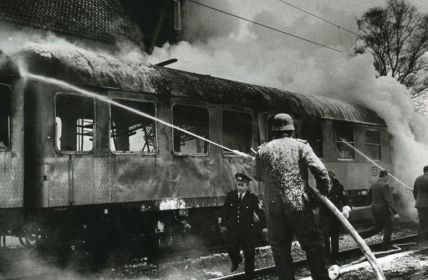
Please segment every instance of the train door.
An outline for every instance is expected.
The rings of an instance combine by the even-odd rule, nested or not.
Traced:
[[[4,210],[11,208],[19,208],[23,206],[23,117],[23,91],[19,90],[12,91],[12,89],[9,85],[0,83],[0,171],[0,208]],[[4,219],[12,219],[11,215],[7,214],[3,216],[6,212],[2,211],[0,214],[0,222],[4,222]]]
[[[172,132],[172,145],[173,153],[172,170],[169,174],[171,193],[175,196],[182,198],[193,204],[198,203],[202,197],[211,196],[214,189],[213,185],[219,173],[215,162],[210,161],[213,147],[207,142],[192,135],[174,129]],[[211,139],[212,135],[212,123],[210,120],[210,107],[202,101],[178,99],[172,101],[172,123],[176,126],[192,133],[206,139]]]
[[[161,192],[158,187],[164,173],[159,170],[156,156],[158,152],[157,135],[156,130],[157,126],[154,120],[140,115],[137,112],[154,117],[156,116],[156,105],[155,100],[148,97],[142,100],[141,95],[137,96],[127,93],[112,93],[112,101],[121,104],[126,108],[110,105],[109,131],[109,152],[111,155],[110,170],[113,174],[112,176],[113,192],[112,202],[127,202],[151,200],[160,198]]]
[[[223,106],[223,109],[221,113],[222,125],[221,127],[222,145],[230,149],[235,150],[251,155],[252,153],[251,149],[256,148],[259,144],[259,137],[256,132],[258,131],[258,125],[257,118],[254,117],[252,110],[245,108],[234,106]],[[247,174],[248,176],[252,177],[253,169],[253,162],[239,156],[226,150],[223,150],[223,163],[225,164],[227,177],[226,180],[231,183],[228,183],[229,191],[234,185],[234,174],[238,172]],[[253,192],[260,193],[259,186],[253,181],[250,186]]]
[[[49,190],[48,207],[93,204],[110,202],[110,194],[103,178],[105,178],[102,160],[97,157],[96,148],[96,112],[95,114],[96,101],[92,98],[70,93],[57,93],[55,96],[55,143],[56,157],[44,161],[50,161],[51,175],[44,183]]]

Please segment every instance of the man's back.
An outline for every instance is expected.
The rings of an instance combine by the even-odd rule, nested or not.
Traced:
[[[383,245],[385,249],[389,249],[391,245],[392,227],[391,211],[395,219],[399,219],[399,215],[396,209],[390,188],[388,184],[388,172],[385,170],[380,170],[379,177],[378,181],[373,184],[370,190],[372,197],[372,212],[374,217],[375,223],[373,226],[360,232],[360,236],[363,238],[367,238],[376,234],[383,230],[384,232],[383,241]]]
[[[302,210],[306,207],[309,200],[306,190],[307,169],[310,168],[315,177],[320,181],[322,188],[327,189],[328,185],[328,173],[324,166],[318,158],[313,152],[310,146],[302,140],[295,139],[288,137],[275,139],[259,147],[258,154],[256,158],[256,162],[255,179],[264,182],[265,186],[265,198],[272,202],[281,199],[291,211],[298,211]]]
[[[416,202],[415,208],[416,207],[417,208],[428,207],[428,174],[423,174],[417,178],[414,184],[414,191]]]
[[[371,188],[372,196],[372,202],[373,208],[382,208],[389,209],[396,213],[395,207],[392,195],[392,193],[388,184],[386,180],[381,178],[376,182],[372,185],[372,190]]]

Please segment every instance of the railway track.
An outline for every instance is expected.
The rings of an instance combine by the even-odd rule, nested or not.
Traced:
[[[146,264],[146,260],[141,259],[139,260],[134,260],[131,262],[114,265],[109,264],[99,265],[73,266],[75,267],[68,267],[78,275],[90,275],[92,279],[98,279],[92,277],[98,271],[113,271],[112,276],[103,277],[103,279],[128,279],[127,274],[130,271],[137,273],[142,276],[145,276],[149,278],[158,278],[158,271],[159,267],[154,265]],[[59,270],[35,271],[32,274],[27,271],[19,275],[17,274],[4,276],[4,278],[0,272],[0,280],[37,279],[59,279],[54,276],[58,276],[61,272],[60,268]],[[340,259],[350,260],[347,262],[355,261],[362,256],[362,254],[359,248],[352,248],[340,252]],[[272,265],[267,267],[259,268],[255,272],[258,279],[275,275],[275,269]],[[393,240],[394,244],[408,243],[414,241],[417,236],[414,234],[399,238]],[[237,273],[231,275],[215,278],[207,276],[205,279],[223,280],[228,279],[239,279],[243,277],[243,273]],[[169,256],[167,261],[173,264],[174,260],[178,260],[183,259],[184,254],[177,252]],[[220,246],[211,248],[204,253],[215,254],[220,252],[224,253],[224,247]],[[186,252],[186,256],[197,257],[204,255],[196,250]],[[304,268],[306,265],[306,260],[300,260],[295,262],[296,268]],[[382,244],[375,244],[370,246],[373,251],[378,251],[381,245]],[[124,270],[124,273],[119,272]],[[118,277],[117,275],[124,275]]]
[[[38,279],[43,280],[48,279],[46,273],[41,273],[39,274],[34,274],[24,275],[13,277],[14,276],[8,277],[0,277],[1,280],[40,280]]]
[[[356,247],[355,248],[347,249],[339,252],[339,259],[346,260],[345,264],[346,263],[364,261],[360,248]],[[266,266],[268,267],[259,268],[255,270],[255,279],[276,279],[276,271],[275,266]],[[393,240],[393,244],[396,245],[398,244],[404,246],[415,244],[415,240],[417,239],[417,235],[411,235],[399,238]],[[373,250],[377,257],[387,256],[385,255],[397,253],[401,249],[397,246],[397,250],[392,250],[383,252],[378,250],[382,247],[382,243],[378,243],[368,246]],[[244,275],[243,271],[235,274],[209,279],[212,280],[226,280],[243,279]],[[296,269],[302,268],[308,265],[306,259],[302,259],[294,262]]]

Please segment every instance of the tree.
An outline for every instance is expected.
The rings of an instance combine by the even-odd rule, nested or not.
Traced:
[[[372,8],[365,12],[362,17],[357,20],[360,33],[357,43],[356,52],[359,53],[368,52],[372,53],[375,59],[374,66],[381,76],[390,75],[395,78],[401,83],[409,87],[413,87],[413,91],[417,93],[426,89],[425,82],[417,76],[422,72],[426,72],[428,68],[428,35],[428,14],[423,14],[418,12],[415,6],[403,0],[389,0],[385,8],[380,7]]]

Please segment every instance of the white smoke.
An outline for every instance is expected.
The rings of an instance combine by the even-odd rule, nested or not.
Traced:
[[[376,78],[376,72],[373,66],[373,58],[369,55],[360,55],[350,59],[334,60],[329,58],[327,52],[317,57],[314,64],[316,70],[312,72],[313,78],[310,85],[303,79],[296,81],[296,85],[309,94],[319,94],[344,99],[350,102],[362,105],[373,110],[385,120],[390,134],[393,151],[392,158],[394,169],[392,173],[411,188],[416,177],[422,173],[423,166],[428,165],[428,122],[426,118],[415,112],[410,96],[409,90],[391,77],[382,77]],[[395,184],[401,196],[401,208],[409,218],[415,219],[414,203],[411,192],[400,184]],[[321,66],[331,70],[324,71]]]
[[[155,62],[177,57],[178,62],[170,67],[251,83],[275,87],[307,94],[321,95],[340,99],[365,106],[377,112],[385,121],[392,136],[394,174],[411,187],[415,178],[422,173],[423,166],[428,164],[428,123],[426,119],[415,112],[411,100],[409,90],[391,77],[379,77],[373,66],[373,58],[369,55],[350,56],[356,38],[353,34],[340,30],[340,36],[337,28],[294,10],[290,15],[282,13],[285,8],[277,3],[262,4],[250,1],[253,5],[238,4],[234,1],[223,0],[208,4],[249,19],[315,41],[338,50],[344,50],[343,54],[265,29],[258,26],[244,23],[237,25],[227,21],[218,20],[207,25],[204,19],[224,16],[205,8],[192,6],[188,7],[189,15],[192,19],[193,29],[186,41],[156,49],[148,61]],[[345,28],[356,31],[355,20],[360,14],[352,14],[352,7],[356,1],[343,1],[342,6],[326,5],[320,2],[315,6],[305,1],[298,6],[305,7],[309,6],[316,9],[315,13],[325,18],[331,19]],[[406,206],[414,212],[413,203],[410,192],[400,187]],[[370,7],[363,4],[356,4],[361,14]],[[378,1],[377,5],[384,5],[383,1]],[[196,26],[200,28],[199,32],[195,31]],[[193,37],[199,34],[205,34],[200,37]]]
[[[420,173],[428,155],[428,129],[425,119],[415,113],[411,103],[408,90],[393,79],[386,77],[378,78],[373,66],[373,60],[369,55],[347,56],[346,53],[351,53],[355,40],[354,35],[272,0],[265,2],[250,0],[244,3],[230,0],[200,1],[215,7],[308,39],[344,52],[340,53],[233,18],[191,3],[186,4],[186,13],[185,36],[186,40],[174,45],[167,44],[161,48],[155,48],[153,55],[146,56],[135,46],[120,41],[114,49],[95,44],[89,45],[76,40],[70,42],[48,33],[39,33],[29,29],[17,29],[11,25],[3,24],[0,33],[0,47],[3,51],[12,52],[19,46],[24,46],[30,42],[47,42],[68,47],[78,45],[97,52],[109,52],[127,61],[139,61],[144,60],[154,63],[177,57],[178,62],[170,67],[246,82],[279,88],[307,94],[315,94],[333,97],[363,105],[377,112],[386,122],[392,136],[393,150],[394,173],[407,184],[411,186],[414,179]],[[366,4],[349,0],[341,2],[339,6],[332,0],[326,1],[302,1],[299,6],[356,32],[355,18],[374,4]],[[384,1],[375,1],[376,5],[384,5]],[[425,4],[420,2],[423,8],[428,10]]]

